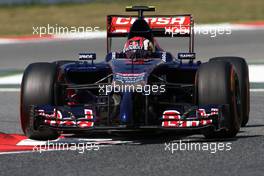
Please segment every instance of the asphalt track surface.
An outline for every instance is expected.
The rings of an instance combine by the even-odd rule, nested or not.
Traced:
[[[264,92],[251,92],[251,105],[250,120],[247,127],[242,128],[240,132],[236,138],[224,141],[215,141],[205,140],[201,134],[162,134],[158,135],[148,134],[113,135],[103,134],[94,138],[112,138],[118,141],[130,141],[117,145],[107,145],[100,147],[99,151],[85,151],[82,155],[76,151],[52,151],[39,153],[37,152],[0,155],[0,175],[113,175],[263,175],[264,171],[264,110],[263,106],[264,102]],[[76,41],[64,41],[48,43],[38,43],[7,45],[0,45],[1,69],[11,68],[14,69],[24,69],[26,65],[34,61],[52,61],[58,59],[71,59],[76,58],[78,52],[87,51],[87,48],[95,49],[99,57],[103,57],[103,53],[100,49],[105,42],[102,38],[98,40]],[[196,43],[200,58],[206,58],[221,55],[232,55],[245,56],[249,62],[263,62],[264,36],[264,31],[239,31],[228,37],[222,36],[214,40],[205,36],[197,37]],[[5,133],[21,133],[19,122],[19,92],[0,92],[0,132]],[[190,150],[182,151],[178,149],[174,151],[166,149],[165,144],[174,144],[176,146],[183,142],[184,144],[195,143],[212,145],[216,142],[231,146],[231,150],[222,151],[218,150],[213,154],[211,149],[206,151]],[[169,41],[164,48],[174,49],[174,46]],[[93,138],[92,136],[81,136],[81,138]]]

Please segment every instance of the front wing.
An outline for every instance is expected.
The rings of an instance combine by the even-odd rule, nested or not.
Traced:
[[[190,107],[187,111],[183,112],[180,110],[175,109],[171,110],[166,110],[160,115],[159,124],[149,125],[147,126],[143,124],[132,126],[130,125],[128,126],[120,123],[120,125],[101,125],[100,122],[100,117],[96,116],[95,110],[90,106],[81,105],[69,106],[59,106],[43,105],[41,106],[33,106],[32,109],[34,121],[36,121],[42,126],[49,127],[61,131],[65,131],[69,130],[72,131],[95,130],[109,130],[116,129],[114,130],[129,129],[164,129],[162,130],[171,129],[175,130],[180,129],[200,129],[208,127],[214,127],[215,130],[220,130],[226,127],[223,119],[228,113],[228,105],[211,105],[200,107],[196,106]],[[99,123],[100,125],[94,125]]]

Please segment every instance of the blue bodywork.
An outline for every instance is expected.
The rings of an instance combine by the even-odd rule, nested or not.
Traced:
[[[35,118],[40,120],[40,124],[61,130],[72,129],[76,130],[87,129],[135,128],[146,127],[162,128],[179,127],[200,127],[211,126],[215,124],[219,126],[218,122],[220,118],[217,112],[222,112],[223,106],[215,105],[210,105],[203,107],[196,106],[195,97],[195,80],[196,72],[201,62],[194,62],[195,56],[191,48],[189,53],[180,55],[181,59],[175,58],[172,54],[161,49],[153,38],[150,28],[146,22],[141,17],[132,24],[128,38],[137,35],[141,37],[146,37],[153,42],[156,47],[154,52],[145,58],[128,58],[124,52],[108,52],[103,62],[99,63],[94,62],[96,55],[93,53],[80,53],[80,61],[57,61],[58,73],[55,92],[57,103],[55,106],[47,105],[35,106]],[[122,86],[130,86],[134,88],[132,92],[128,89],[116,91],[117,86],[120,90]],[[86,112],[93,113],[87,116]],[[158,91],[154,92],[154,86]],[[141,28],[147,30],[142,32]],[[79,114],[81,110],[84,114]],[[150,92],[148,88],[152,88]],[[82,128],[79,124],[83,124]],[[60,116],[57,116],[59,112]]]

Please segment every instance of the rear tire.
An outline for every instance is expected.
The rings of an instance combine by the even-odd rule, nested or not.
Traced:
[[[234,67],[237,74],[240,86],[241,99],[242,113],[241,125],[243,128],[247,124],[249,119],[250,105],[250,100],[249,83],[249,79],[248,66],[245,60],[245,59],[238,57],[216,57],[209,60],[212,61],[226,61],[232,64]]]
[[[55,100],[54,91],[54,85],[56,78],[56,64],[50,63],[32,63],[25,69],[22,81],[21,88],[20,116],[22,129],[25,135],[31,139],[42,140],[50,140],[58,138],[59,134],[55,131],[51,129],[47,128],[39,128],[39,126],[35,119],[34,120],[32,105],[42,105],[47,104],[54,105]]]
[[[240,106],[239,101],[239,88],[237,76],[233,67],[230,63],[226,62],[209,62],[201,65],[198,70],[196,75],[197,101],[197,105],[220,104],[229,104],[229,115],[225,116],[223,120],[226,125],[227,129],[219,132],[215,132],[215,130],[210,129],[202,132],[206,138],[226,138],[235,137],[238,132],[240,128],[239,118],[238,117],[240,114],[239,110]]]

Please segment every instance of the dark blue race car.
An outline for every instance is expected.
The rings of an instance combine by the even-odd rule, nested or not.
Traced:
[[[38,62],[30,64],[24,72],[21,88],[21,124],[25,135],[32,139],[42,140],[57,139],[60,134],[98,131],[125,130],[200,130],[208,138],[226,138],[236,136],[241,126],[245,126],[249,117],[249,86],[248,67],[246,62],[243,58],[235,57],[218,57],[210,59],[209,62],[203,63],[195,61],[193,20],[191,15],[144,16],[143,11],[154,11],[155,7],[138,6],[126,7],[127,11],[138,11],[138,16],[111,15],[107,16],[107,54],[103,62],[95,63],[96,53],[79,53],[79,60],[68,61],[58,61],[51,63]],[[177,58],[159,46],[154,37],[185,37],[189,39],[189,52],[178,53]],[[111,40],[117,37],[127,37],[123,48],[118,51],[111,51]]]

